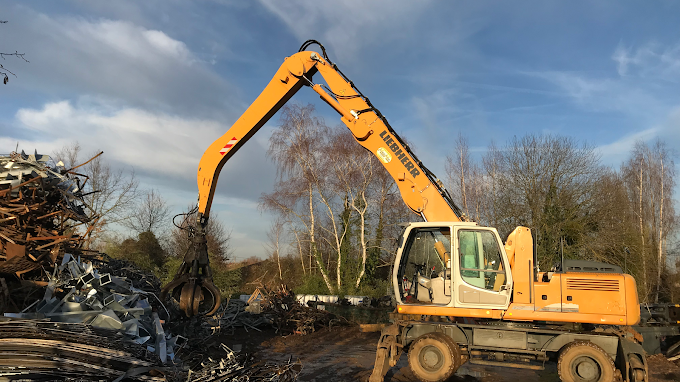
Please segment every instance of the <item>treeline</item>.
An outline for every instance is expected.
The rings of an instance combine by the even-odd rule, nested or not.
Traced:
[[[471,158],[466,138],[458,136],[453,153],[447,157],[446,170],[451,189],[463,210],[471,219],[485,225],[497,227],[502,235],[507,235],[517,224],[530,227],[537,242],[538,261],[543,270],[549,269],[561,258],[595,260],[618,265],[637,279],[640,301],[655,302],[672,299],[677,296],[678,287],[675,263],[678,259],[677,224],[674,196],[675,184],[675,167],[671,151],[660,140],[650,145],[641,141],[636,143],[627,160],[618,169],[604,166],[595,147],[566,137],[528,135],[523,137],[515,137],[501,147],[491,144],[480,159]]]
[[[518,224],[531,228],[536,240],[540,270],[548,270],[562,258],[602,261],[620,266],[636,278],[641,302],[680,301],[680,244],[675,199],[676,182],[673,152],[662,142],[637,142],[626,159],[617,169],[603,164],[595,146],[566,137],[543,135],[516,136],[501,146],[491,142],[482,155],[473,156],[464,135],[453,139],[442,178],[468,219],[497,228],[504,239]],[[393,180],[376,157],[358,145],[346,127],[328,127],[311,106],[293,105],[282,108],[279,123],[271,136],[268,154],[277,167],[277,180],[274,189],[261,195],[260,208],[277,216],[268,235],[269,258],[262,263],[253,258],[240,263],[231,262],[230,235],[213,212],[209,225],[209,251],[216,285],[227,295],[250,292],[258,285],[284,283],[298,293],[382,296],[391,292],[390,277],[402,223],[421,219],[406,208]],[[172,278],[188,246],[187,225],[193,218],[179,219],[177,226],[169,229],[169,209],[158,190],[139,190],[133,173],[112,170],[101,157],[84,157],[76,143],[53,155],[69,169],[88,161],[76,170],[89,176],[86,201],[100,218],[86,225],[90,245],[115,257],[126,258],[157,274],[165,283]],[[127,227],[133,235],[122,236],[107,228],[112,224]]]
[[[480,157],[471,156],[466,138],[461,135],[452,140],[452,149],[446,160],[445,179],[456,201],[469,219],[496,228],[504,238],[518,225],[530,227],[536,239],[538,260],[541,270],[548,270],[562,258],[602,261],[620,266],[637,279],[640,301],[651,302],[677,300],[680,286],[675,263],[680,250],[674,197],[675,185],[675,167],[672,151],[662,142],[637,142],[626,161],[617,169],[604,165],[595,146],[567,137],[544,135],[529,135],[513,138],[501,146],[491,143]],[[321,288],[314,293],[352,294],[385,287],[400,231],[399,223],[420,219],[406,208],[391,177],[376,158],[356,143],[345,127],[330,128],[315,114],[313,106],[292,105],[282,108],[280,123],[270,139],[269,154],[278,168],[278,181],[273,192],[262,194],[261,209],[277,213],[278,219],[270,231],[271,261],[280,263],[279,256],[297,258],[297,270],[290,269],[292,261],[285,261],[286,272],[279,266],[277,278],[286,281],[285,272]],[[374,277],[378,269],[387,270],[381,278]]]

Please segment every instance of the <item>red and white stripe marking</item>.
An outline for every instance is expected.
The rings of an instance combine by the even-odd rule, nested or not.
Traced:
[[[220,150],[220,154],[223,155],[231,149],[238,140],[236,137],[234,137]]]

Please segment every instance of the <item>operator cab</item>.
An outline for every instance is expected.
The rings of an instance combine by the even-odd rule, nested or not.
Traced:
[[[397,256],[393,281],[395,289],[399,293],[396,297],[399,304],[436,305],[452,307],[506,309],[510,301],[512,278],[509,266],[500,237],[495,229],[479,226],[475,223],[412,223],[406,228],[402,238],[403,242]]]

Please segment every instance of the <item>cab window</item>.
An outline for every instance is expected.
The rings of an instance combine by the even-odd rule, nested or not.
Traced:
[[[492,290],[498,290],[505,280],[505,273],[502,266],[500,248],[496,236],[493,232],[484,230],[458,230],[460,275],[464,281],[469,284],[477,287]]]

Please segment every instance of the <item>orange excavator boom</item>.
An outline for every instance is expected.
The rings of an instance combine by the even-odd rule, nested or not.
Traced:
[[[385,118],[340,70],[326,57],[314,51],[305,50],[309,45],[318,43],[311,40],[304,44],[299,52],[287,58],[269,83],[259,96],[225,134],[210,145],[201,158],[197,178],[199,192],[198,211],[204,218],[208,217],[219,174],[224,164],[303,86],[309,86],[328,104],[340,114],[341,120],[350,130],[359,144],[378,157],[397,183],[403,200],[410,209],[428,221],[463,221],[462,214],[438,179],[421,163],[407,145],[394,131]],[[327,85],[311,82],[316,72],[322,76]]]

